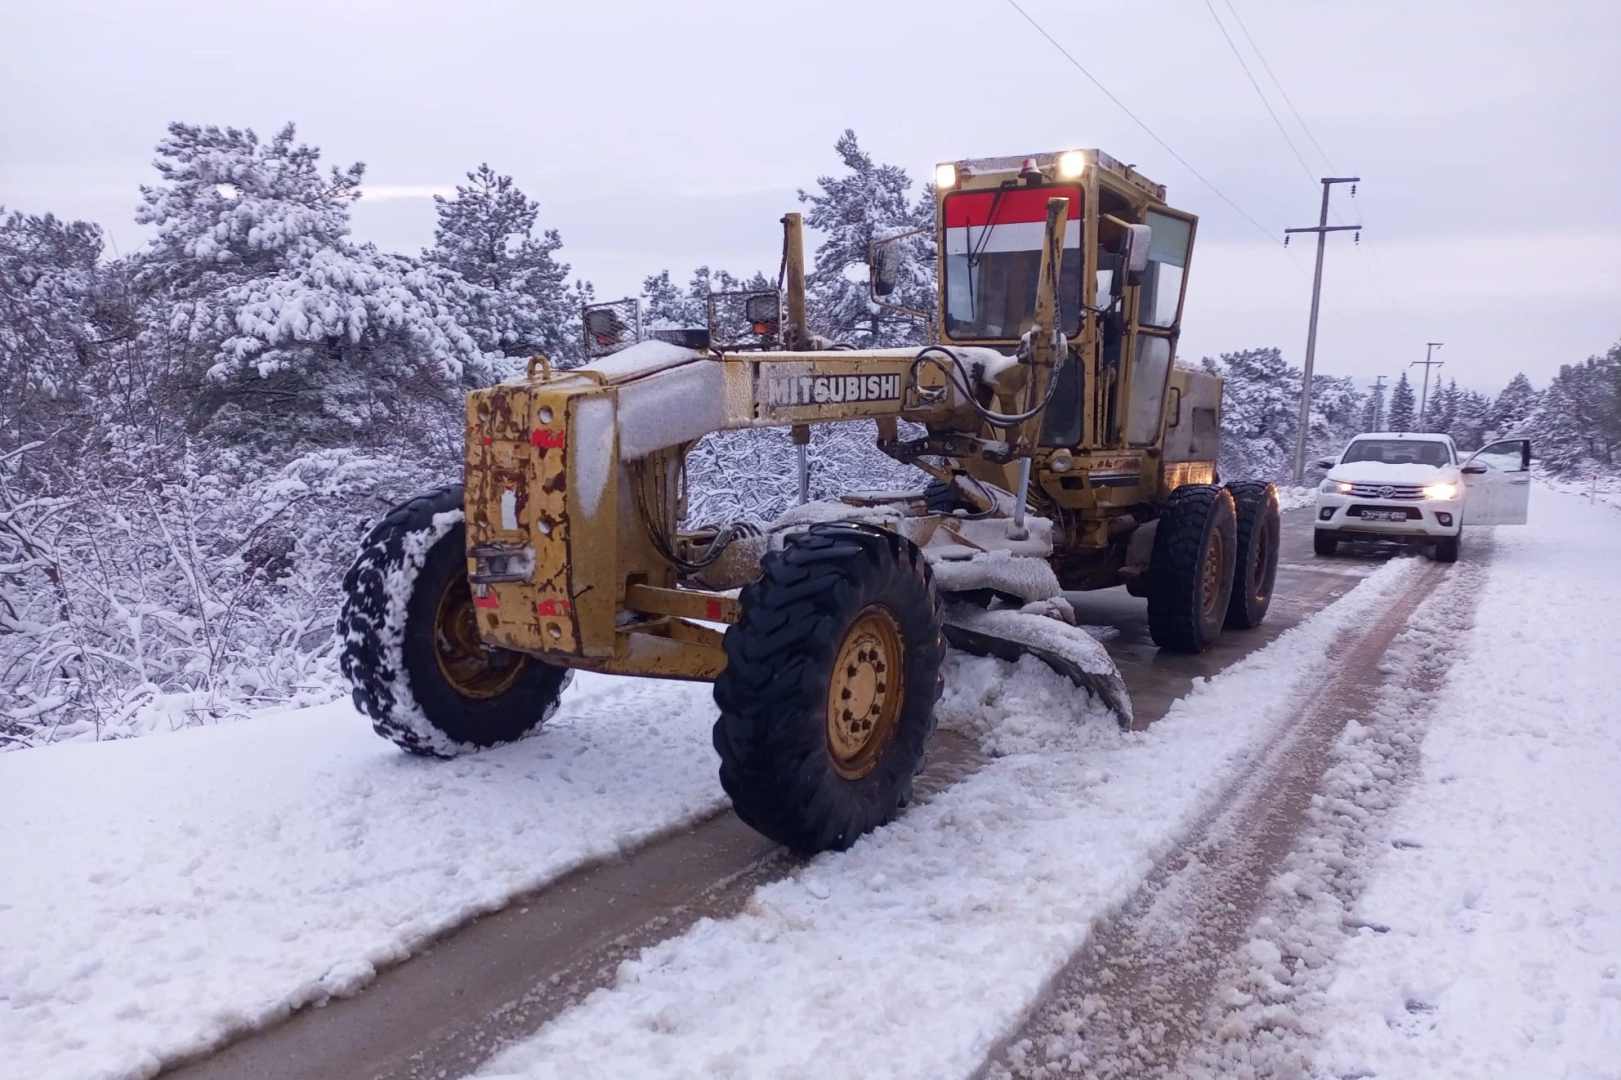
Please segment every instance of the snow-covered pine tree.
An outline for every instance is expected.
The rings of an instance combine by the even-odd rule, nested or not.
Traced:
[[[1425,426],[1427,431],[1451,435],[1455,435],[1461,393],[1454,378],[1444,385],[1438,385],[1428,407],[1428,415]]]
[[[1398,432],[1411,432],[1416,430],[1417,420],[1415,394],[1404,370],[1392,391],[1391,400],[1386,420],[1386,430]]]
[[[480,347],[456,320],[468,288],[455,274],[349,241],[349,206],[360,194],[363,164],[321,172],[318,149],[296,143],[292,124],[264,143],[250,130],[175,123],[158,147],[160,184],[144,188],[137,221],[156,226],[156,236],[136,258],[136,280],[149,303],[144,347],[183,356],[183,372],[197,390],[193,410],[214,430],[286,449],[299,445],[329,445],[413,431],[448,439],[457,387],[489,377]]]
[[[675,284],[668,270],[645,277],[641,296],[644,326],[651,329],[693,328],[706,326],[708,314],[708,299],[712,293],[773,290],[777,284],[758,271],[748,278],[736,276],[723,269],[711,271],[708,266],[700,266],[694,271],[685,291]]]
[[[423,252],[424,262],[452,272],[475,289],[459,305],[458,318],[485,350],[518,359],[540,352],[565,367],[579,361],[582,352],[579,295],[566,281],[570,266],[554,258],[563,244],[559,232],[553,228],[536,235],[539,206],[517,187],[510,176],[497,174],[488,164],[481,164],[456,191],[455,198],[435,197],[438,215],[434,246]]]
[[[1365,410],[1365,396],[1356,386],[1353,378],[1313,373],[1312,426],[1308,442],[1308,457],[1339,453],[1350,439],[1364,429],[1360,423]]]
[[[1498,396],[1492,410],[1491,429],[1487,434],[1489,438],[1504,438],[1525,434],[1538,405],[1539,396],[1524,373],[1517,373]]]
[[[1621,343],[1605,357],[1594,356],[1579,365],[1563,365],[1542,395],[1527,431],[1534,435],[1538,457],[1557,473],[1589,468],[1611,471],[1621,444]]]
[[[847,170],[846,175],[818,177],[819,193],[799,191],[800,201],[810,204],[805,224],[824,234],[806,283],[813,331],[870,348],[926,341],[928,323],[873,303],[868,296],[868,259],[872,243],[924,226],[926,231],[899,243],[898,276],[901,284],[886,301],[933,315],[936,267],[932,240],[933,194],[926,186],[919,201],[909,201],[910,177],[898,166],[877,164],[859,146],[854,131],[847,129],[834,146]]]
[[[1257,348],[1221,354],[1220,359],[1204,358],[1203,366],[1224,379],[1219,469],[1223,476],[1231,478],[1280,478],[1291,464],[1299,415],[1301,372],[1288,366],[1278,348]]]
[[[1491,422],[1491,399],[1477,391],[1465,389],[1460,391],[1455,423],[1451,432],[1460,449],[1474,450],[1484,447],[1486,434]]]
[[[108,276],[100,271],[101,230],[93,224],[14,212],[8,215],[0,206],[0,454],[63,428],[70,412],[80,406],[82,394],[105,345],[130,331],[128,326],[105,326],[113,312],[108,305]]]
[[[1371,431],[1378,430],[1383,419],[1385,411],[1385,387],[1381,384],[1369,389],[1365,397],[1359,424],[1361,431]]]

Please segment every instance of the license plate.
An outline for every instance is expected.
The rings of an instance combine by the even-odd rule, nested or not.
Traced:
[[[1386,522],[1399,522],[1408,520],[1407,515],[1404,511],[1364,510],[1361,515],[1364,520]]]

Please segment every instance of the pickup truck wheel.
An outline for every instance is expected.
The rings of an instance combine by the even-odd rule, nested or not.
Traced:
[[[446,757],[519,739],[535,730],[554,712],[573,672],[523,654],[485,645],[480,639],[467,573],[462,486],[454,485],[430,491],[395,508],[370,532],[362,552],[345,577],[337,633],[341,641],[340,668],[350,682],[356,708],[371,718],[375,732],[413,754]]]
[[[1338,539],[1330,530],[1314,529],[1313,545],[1314,553],[1319,556],[1326,557],[1332,557],[1337,553]]]
[[[1170,493],[1157,526],[1148,574],[1148,620],[1152,640],[1162,648],[1175,652],[1198,653],[1208,649],[1218,636],[1227,615],[1232,592],[1237,543],[1234,498],[1228,490],[1212,485],[1185,485]]]
[[[1458,561],[1461,545],[1461,532],[1456,535],[1438,540],[1432,548],[1432,556],[1435,561],[1441,563],[1454,563]]]
[[[1265,481],[1249,480],[1229,483],[1226,487],[1233,497],[1236,513],[1236,552],[1233,585],[1224,625],[1228,628],[1247,629],[1260,625],[1268,611],[1276,579],[1281,528],[1280,510],[1275,485]]]
[[[944,652],[938,598],[929,568],[914,544],[888,531],[846,523],[827,523],[789,537],[782,551],[762,559],[761,577],[741,592],[741,618],[723,638],[728,663],[714,684],[720,714],[713,731],[721,782],[741,820],[766,836],[802,854],[844,849],[865,833],[892,820],[909,799],[915,774],[923,767],[925,741],[933,734]]]

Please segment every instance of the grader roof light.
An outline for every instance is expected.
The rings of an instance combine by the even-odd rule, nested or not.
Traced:
[[[935,175],[935,184],[937,189],[944,190],[954,188],[957,183],[957,170],[955,165],[951,163],[943,163],[936,166]]]
[[[1071,150],[1060,155],[1057,161],[1058,175],[1063,179],[1072,180],[1080,178],[1085,172],[1087,164],[1084,152],[1077,150]]]

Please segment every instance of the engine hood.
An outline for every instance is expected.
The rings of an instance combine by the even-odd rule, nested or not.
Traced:
[[[1338,464],[1331,469],[1326,479],[1344,483],[1425,485],[1441,482],[1457,482],[1460,475],[1456,465],[1435,466],[1417,463],[1396,464],[1383,462],[1363,461]]]

